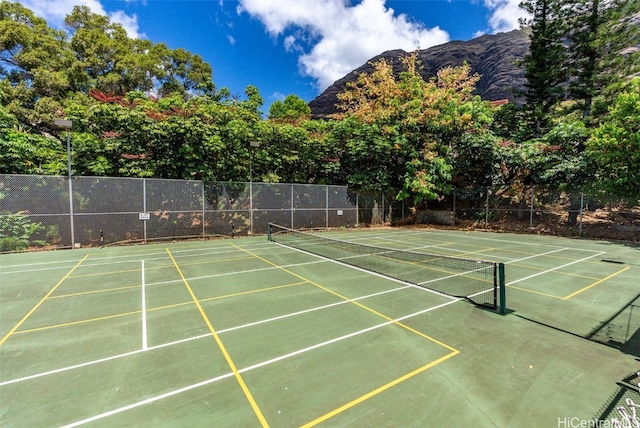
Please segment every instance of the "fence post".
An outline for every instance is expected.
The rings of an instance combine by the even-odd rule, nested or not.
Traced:
[[[580,220],[579,221],[579,236],[582,236],[582,226],[584,206],[584,192],[581,192],[580,212],[579,213]]]
[[[205,220],[206,210],[205,212],[206,207],[205,196],[205,181],[203,180],[201,181],[202,189],[202,238],[205,239],[206,233]]]
[[[534,202],[535,186],[531,186],[531,192],[530,211],[530,225],[529,230],[533,229],[533,218],[534,206]]]
[[[356,226],[359,227],[359,194],[360,193],[356,192]]]
[[[486,229],[488,227],[489,213],[489,201],[490,189],[488,186],[486,189],[485,214],[485,225]]]
[[[456,190],[454,187],[453,192],[453,207],[452,212],[453,210],[452,222],[453,224],[451,225],[455,225],[456,223]]]
[[[146,178],[143,178],[143,212],[145,213],[147,212],[146,195],[146,185],[147,183]],[[143,221],[143,242],[146,243],[147,241],[147,220]]]
[[[404,221],[405,215],[405,199],[402,199],[402,217],[401,217]]]
[[[72,182],[73,178],[69,172],[68,181],[69,200],[70,220],[70,224],[71,244],[71,248],[74,249],[75,247],[75,239],[74,218],[73,195],[73,187]]]
[[[291,198],[290,205],[290,225],[291,229],[294,229],[294,184],[291,184],[290,187]]]
[[[329,230],[329,189],[328,185],[325,185],[325,229]]]

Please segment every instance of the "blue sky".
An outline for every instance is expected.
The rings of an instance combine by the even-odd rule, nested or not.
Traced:
[[[17,0],[56,27],[61,28],[64,17],[76,5],[87,5],[93,12],[110,16],[113,21],[121,23],[131,37],[145,38],[157,43],[163,42],[173,49],[180,47],[199,55],[212,66],[214,82],[218,88],[228,87],[232,94],[243,97],[246,85],[256,85],[264,99],[266,109],[274,101],[292,93],[309,102],[335,81],[380,53],[393,49],[413,50],[418,47],[423,49],[452,40],[468,40],[483,34],[507,31],[518,27],[518,19],[525,14],[517,6],[520,0],[115,0]]]

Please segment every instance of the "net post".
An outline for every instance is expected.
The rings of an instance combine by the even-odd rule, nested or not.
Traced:
[[[492,309],[494,310],[498,309],[498,289],[499,285],[498,278],[498,263],[493,263],[493,305]]]
[[[500,297],[499,302],[499,314],[506,314],[506,294],[505,271],[505,267],[504,263],[498,263],[498,284]]]
[[[271,229],[272,223],[269,222],[267,225],[267,237],[268,241],[272,241],[271,236]]]

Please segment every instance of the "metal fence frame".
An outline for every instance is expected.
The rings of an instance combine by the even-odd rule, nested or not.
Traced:
[[[73,186],[68,186],[68,177],[21,175],[0,175],[0,222],[16,214],[42,226],[32,239],[51,248],[65,248],[102,245],[125,241],[138,241],[145,242],[158,239],[185,238],[204,238],[214,236],[239,236],[266,233],[267,222],[273,222],[297,229],[321,228],[357,227],[361,224],[380,224],[390,222],[393,216],[404,215],[404,203],[394,201],[395,192],[376,192],[358,193],[349,191],[346,186],[244,182],[217,182],[140,178],[90,177],[80,176],[72,178]]]
[[[140,178],[93,177],[72,177],[73,186],[69,186],[68,176],[0,175],[0,240],[20,238],[21,228],[12,228],[11,224],[28,222],[38,226],[29,241],[48,248],[65,248],[102,245],[125,241],[144,242],[158,239],[265,234],[269,222],[296,229],[354,227],[392,223],[438,222],[438,217],[420,217],[421,213],[395,199],[396,191],[353,192],[345,186],[246,182],[217,182]],[[640,202],[619,201],[606,195],[590,195],[578,189],[573,191],[541,186],[515,186],[491,187],[459,188],[440,200],[428,202],[428,210],[444,212],[445,223],[470,228],[481,228],[530,233],[541,233],[602,238],[618,238],[640,242]]]
[[[509,230],[521,232],[543,233],[600,238],[622,238],[634,241],[640,240],[640,194],[635,201],[624,200],[605,194],[589,193],[580,189],[561,189],[549,186],[514,186],[463,188],[454,189],[451,195],[433,205],[439,209],[451,210],[455,224],[486,228]]]

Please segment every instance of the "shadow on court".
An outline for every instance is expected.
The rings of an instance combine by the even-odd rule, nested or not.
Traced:
[[[586,338],[618,349],[633,356],[640,357],[640,292],[637,296],[625,305],[609,319],[604,322],[590,333]]]

